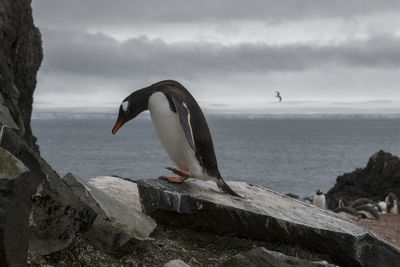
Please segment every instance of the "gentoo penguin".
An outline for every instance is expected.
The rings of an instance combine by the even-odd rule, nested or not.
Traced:
[[[325,195],[319,190],[318,189],[313,199],[313,205],[314,205],[320,208],[325,209],[326,209],[326,202]]]
[[[373,207],[369,205],[363,205],[355,207],[355,209],[358,213],[363,214],[369,219],[379,219],[379,215],[377,210]]]
[[[386,202],[382,201],[381,201],[377,203],[380,207],[381,208],[381,212],[382,214],[386,214],[387,212],[387,207]]]
[[[398,199],[393,193],[389,193],[387,197],[386,196],[385,201],[387,208],[387,213],[395,214],[399,214],[399,206],[400,204]]]
[[[358,213],[355,209],[354,209],[350,207],[342,206],[333,210],[334,212],[339,214],[342,216],[351,219],[364,218],[367,217],[363,214]]]
[[[377,203],[370,199],[366,198],[359,198],[351,203],[350,207],[355,208],[359,206],[366,205],[370,206],[374,208],[379,212],[381,212],[381,208],[380,207]]]
[[[204,115],[200,107],[196,101],[186,88],[176,81],[170,80],[164,80],[141,89],[134,92],[124,99],[119,109],[119,113],[118,118],[112,132],[114,134],[119,130],[121,126],[145,110],[149,110],[154,127],[159,138],[166,152],[178,168],[166,168],[179,176],[161,176],[160,178],[166,179],[170,182],[181,183],[188,178],[191,177],[203,180],[213,180],[223,192],[234,196],[241,197],[224,182],[219,171],[210,132]]]
[[[349,203],[350,202],[343,197],[339,197],[338,202],[338,207],[346,207],[350,206]]]

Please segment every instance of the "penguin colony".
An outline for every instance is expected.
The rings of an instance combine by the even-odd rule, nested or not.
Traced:
[[[186,179],[191,177],[203,180],[210,180],[215,182],[222,192],[236,197],[240,197],[237,193],[232,190],[224,181],[219,171],[213,143],[206,119],[200,107],[196,101],[186,88],[178,82],[171,80],[164,80],[136,91],[125,98],[120,106],[118,118],[111,132],[114,134],[127,122],[133,119],[139,114],[145,110],[149,110],[153,124],[159,139],[165,150],[168,155],[178,168],[166,168],[179,176],[161,176],[160,178],[167,180],[174,183],[183,183]]]
[[[400,203],[397,197],[393,193],[389,193],[384,201],[380,201],[376,202],[370,199],[366,198],[360,198],[352,202],[346,200],[345,198],[341,197],[338,200],[338,205],[333,211],[347,218],[351,219],[355,219],[362,218],[375,220],[379,219],[381,214],[400,214]],[[303,202],[314,205],[322,209],[326,209],[326,199],[324,194],[318,189],[313,198],[307,197],[303,199]]]

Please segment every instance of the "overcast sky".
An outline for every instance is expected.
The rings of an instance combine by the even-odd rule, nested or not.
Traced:
[[[85,110],[116,110],[124,97],[136,90],[163,79],[175,79],[187,87],[203,107],[219,109],[240,108],[277,108],[275,90],[279,90],[283,97],[282,106],[342,106],[390,108],[399,106],[400,96],[400,1],[378,1],[356,0],[352,1],[242,0],[225,1],[209,0],[202,1],[190,0],[155,1],[111,0],[33,0],[34,23],[41,29],[45,56],[39,73],[34,106],[36,110],[47,108]]]

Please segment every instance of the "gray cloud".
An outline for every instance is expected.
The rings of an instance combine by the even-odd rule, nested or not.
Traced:
[[[79,75],[85,75],[115,77],[132,77],[156,75],[158,76],[173,77],[177,76],[189,78],[206,75],[220,75],[236,73],[265,73],[277,71],[281,72],[310,70],[325,67],[350,67],[384,69],[400,68],[400,55],[397,51],[400,46],[400,38],[392,36],[377,36],[370,39],[343,43],[339,45],[308,45],[291,44],[279,46],[271,46],[264,44],[255,44],[247,43],[229,46],[206,42],[180,43],[168,44],[160,40],[150,40],[145,37],[133,39],[120,43],[102,34],[89,34],[81,32],[45,30],[45,61],[41,71],[48,73],[67,73]]]
[[[151,0],[144,1],[118,0],[111,1],[107,0],[33,0],[36,21],[41,25],[51,25],[55,27],[66,28],[75,27],[82,28],[103,25],[130,25],[148,23],[218,22],[230,20],[257,20],[272,23],[284,20],[295,20],[308,18],[351,17],[358,15],[366,15],[386,11],[400,10],[400,2],[393,0],[380,1],[368,0],[332,1],[310,0],[306,1],[290,0],[250,0],[244,1],[240,0],[222,1],[171,0],[167,1]]]
[[[253,107],[255,102],[262,106],[268,101],[273,104],[275,87],[284,93],[286,101],[329,101],[374,101],[387,98],[400,101],[400,92],[397,87],[400,82],[398,71],[400,64],[400,27],[395,15],[400,12],[400,1],[327,1],[313,0],[303,2],[292,0],[282,1],[264,0],[234,0],[229,2],[215,1],[173,0],[169,1],[91,0],[33,0],[35,21],[42,31],[44,43],[44,58],[35,95],[38,105],[55,108],[66,107],[114,107],[134,88],[140,88],[162,79],[176,79],[188,87],[198,100],[213,107],[220,105],[233,107],[247,105]]]

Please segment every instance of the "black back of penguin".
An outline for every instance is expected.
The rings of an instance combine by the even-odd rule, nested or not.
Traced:
[[[213,177],[220,178],[221,176],[219,172],[216,156],[210,131],[205,117],[200,107],[188,90],[179,83],[171,80],[167,80],[152,85],[155,91],[159,91],[165,94],[170,102],[171,110],[175,112],[176,111],[171,98],[172,95],[183,103],[185,103],[190,112],[190,121],[195,147],[195,151],[196,157],[202,167],[207,173],[209,175]]]

